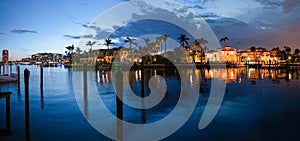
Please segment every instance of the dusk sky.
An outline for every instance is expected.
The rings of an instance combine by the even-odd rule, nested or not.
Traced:
[[[0,0],[0,50],[7,49],[10,51],[10,59],[15,60],[24,57],[30,57],[30,55],[39,52],[64,53],[65,47],[73,44],[77,46],[80,38],[93,21],[102,13],[125,1],[123,0],[32,0]],[[253,45],[257,47],[265,47],[269,49],[276,47],[290,46],[293,50],[300,47],[300,13],[300,1],[296,0],[176,0],[176,2],[183,4],[188,7],[206,20],[216,35],[219,40],[222,37],[227,36],[229,39],[227,44],[236,48],[238,42],[241,42],[241,48],[246,49]],[[94,48],[104,48],[104,46],[97,46]],[[176,13],[181,11],[169,11]],[[190,18],[194,18],[192,15]]]

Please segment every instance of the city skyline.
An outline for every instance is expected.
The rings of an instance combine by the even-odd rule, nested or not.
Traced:
[[[96,17],[105,11],[122,2],[122,0],[113,0],[108,2],[104,1],[94,1],[92,0],[83,2],[78,0],[74,1],[45,1],[41,2],[32,0],[24,2],[25,1],[1,1],[0,6],[0,19],[1,17],[0,38],[1,42],[0,46],[0,50],[7,49],[10,51],[10,60],[17,60],[24,57],[28,57],[32,54],[39,52],[64,53],[65,47],[73,44],[77,45],[85,30]],[[270,50],[275,47],[289,46],[294,50],[300,46],[297,41],[300,34],[298,26],[300,19],[299,14],[299,2],[289,0],[267,1],[255,0],[239,1],[235,0],[227,1],[221,0],[215,1],[197,0],[176,0],[177,2],[182,3],[186,6],[195,11],[206,20],[213,30],[218,38],[225,36],[229,37],[227,44],[237,48],[237,42],[241,42],[241,48],[245,50],[251,46],[264,47]],[[94,49],[107,48],[103,45],[99,45]]]

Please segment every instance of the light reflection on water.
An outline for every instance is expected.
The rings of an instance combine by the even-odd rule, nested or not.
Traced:
[[[299,128],[300,106],[299,102],[300,98],[299,92],[300,88],[299,78],[300,70],[278,70],[258,69],[236,68],[229,68],[227,69],[215,69],[211,70],[203,69],[199,69],[195,71],[189,70],[185,72],[190,77],[186,79],[186,85],[191,85],[200,84],[200,89],[201,95],[196,110],[186,125],[166,140],[197,140],[201,139],[206,140],[217,140],[221,139],[230,140],[235,140],[239,139],[248,140],[291,139],[298,137],[296,132]],[[44,87],[43,91],[44,99],[41,99],[41,92],[39,86],[39,66],[21,66],[21,70],[28,67],[31,72],[30,81],[30,131],[32,140],[109,140],[93,129],[87,122],[77,106],[72,87],[72,71],[67,69],[59,68],[44,68]],[[154,122],[162,118],[170,113],[176,104],[180,84],[178,74],[175,70],[149,69],[145,72],[147,79],[151,76],[159,75],[165,78],[167,83],[168,92],[162,103],[155,107],[146,111],[147,123]],[[24,95],[23,76],[21,79],[21,90],[19,94],[17,88],[17,84],[10,84],[0,85],[0,91],[9,91],[14,92],[11,99],[12,123],[13,136],[7,137],[0,137],[1,140],[25,140],[24,128]],[[208,98],[209,94],[211,79],[216,79],[227,83],[224,101],[219,112],[211,124],[205,130],[198,130],[197,127],[200,117]],[[111,82],[111,71],[88,71],[88,78],[94,78],[97,85],[98,91],[101,98],[113,114],[116,114],[115,101],[115,92]],[[141,70],[130,72],[126,72],[125,77],[130,84],[134,92],[139,96],[140,92]],[[135,123],[141,123],[142,112],[138,109],[134,109],[124,105],[124,120]],[[5,126],[5,116],[1,113],[5,113],[5,102],[2,98],[0,101],[0,128]],[[88,115],[88,98],[85,102],[87,108],[85,114]],[[149,88],[145,88],[146,95],[150,93]],[[200,82],[195,81],[195,77],[199,78]]]

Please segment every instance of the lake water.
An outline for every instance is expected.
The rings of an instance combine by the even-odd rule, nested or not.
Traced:
[[[276,140],[299,140],[300,118],[300,70],[271,70],[261,69],[231,68],[225,69],[197,70],[193,72],[193,76],[199,77],[201,81],[201,86],[197,106],[189,120],[176,132],[163,140]],[[14,83],[0,85],[0,92],[9,91],[13,93],[11,96],[11,122],[12,136],[0,137],[1,141],[26,140],[26,137],[34,141],[70,140],[74,141],[89,140],[110,140],[93,128],[85,118],[89,116],[89,110],[82,112],[77,104],[74,92],[73,83],[82,83],[72,81],[72,75],[82,74],[82,72],[63,68],[44,68],[44,85],[42,94],[40,88],[40,68],[36,66],[21,66],[21,77],[20,94],[18,91],[18,85]],[[160,120],[169,114],[174,108],[178,99],[181,84],[175,70],[154,69],[150,69],[145,71],[146,78],[156,74],[164,77],[166,81],[167,93],[162,102],[153,108],[144,111],[137,109],[124,105],[124,120],[131,123],[150,124]],[[198,125],[199,121],[209,97],[209,93],[212,80],[226,82],[226,88],[224,98],[221,106],[217,114],[213,120],[205,129],[199,130]],[[102,72],[88,71],[88,81],[93,81],[96,85],[99,95],[111,113],[116,114],[115,90],[111,82],[111,71]],[[30,121],[30,127],[29,134],[25,135],[25,119],[23,71],[26,67],[30,70]],[[130,85],[136,95],[140,95],[141,82],[141,71],[134,71],[130,73]],[[5,99],[0,99],[0,128],[5,128]],[[84,106],[91,108],[88,98]],[[187,84],[195,83],[192,79],[187,79]],[[148,87],[145,90],[146,97],[150,92]],[[192,72],[188,68],[186,72]]]

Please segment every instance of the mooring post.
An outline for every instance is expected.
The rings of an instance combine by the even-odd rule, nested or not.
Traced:
[[[84,100],[84,113],[87,118],[88,116],[88,95],[87,80],[87,64],[84,64],[83,73],[83,86]]]
[[[0,74],[1,76],[2,68],[2,64],[0,62]]]
[[[17,66],[17,72],[18,82],[20,85],[20,66]]]
[[[117,121],[117,137],[118,141],[122,141],[123,139],[123,73],[122,71],[118,71],[116,74],[116,101]]]
[[[41,62],[40,67],[40,90],[43,91],[43,65]]]
[[[5,63],[4,65],[3,63],[3,76],[6,72]]]
[[[8,64],[10,65],[10,75],[12,72],[12,63]]]
[[[142,122],[143,124],[146,123],[146,116],[145,105],[144,107],[145,103],[144,99],[145,95],[145,89],[144,91],[145,87],[145,82],[144,69],[145,57],[142,57],[141,72],[141,93],[142,105],[141,109],[142,113]]]
[[[20,94],[20,66],[17,66],[17,70],[18,84],[18,94]]]
[[[29,81],[30,71],[27,69],[25,69],[24,72],[24,76],[25,92],[25,126],[26,140],[29,141],[30,139],[30,135],[29,120]]]
[[[9,92],[0,92],[0,98],[5,98],[6,100],[6,127],[5,129],[1,129],[0,136],[12,135],[11,129],[11,125],[10,112],[10,95],[13,93]]]

